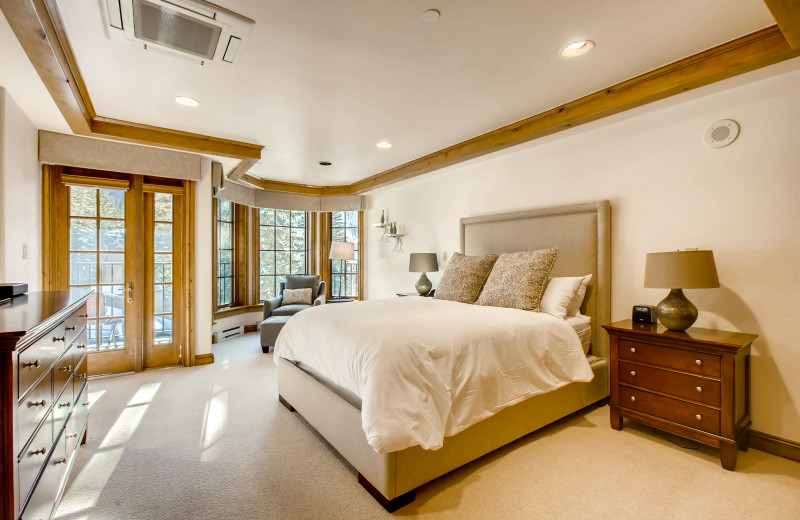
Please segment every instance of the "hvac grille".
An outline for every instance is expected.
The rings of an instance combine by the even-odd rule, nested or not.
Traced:
[[[208,59],[213,59],[222,28],[184,15],[178,12],[169,10],[145,0],[134,0],[134,33],[137,38]]]

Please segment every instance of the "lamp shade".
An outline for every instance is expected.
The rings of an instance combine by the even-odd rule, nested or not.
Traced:
[[[409,272],[420,272],[425,273],[438,271],[438,263],[436,253],[411,253],[410,255]]]
[[[652,253],[647,254],[646,259],[644,288],[678,288],[682,289],[713,288],[720,287],[712,250],[707,250],[701,251],[683,251]]]
[[[340,260],[355,260],[355,254],[354,243],[333,241],[331,244],[331,248],[329,256],[329,259]]]

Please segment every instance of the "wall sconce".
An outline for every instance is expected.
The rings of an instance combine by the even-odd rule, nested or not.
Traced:
[[[398,233],[397,229],[396,222],[390,222],[386,215],[387,211],[383,210],[381,215],[381,219],[380,223],[372,224],[373,227],[380,228],[382,233],[380,241],[383,242],[390,242],[394,241],[393,252],[401,253],[403,244],[402,238],[405,234]]]

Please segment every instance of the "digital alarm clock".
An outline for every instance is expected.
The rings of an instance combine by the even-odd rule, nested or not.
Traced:
[[[632,322],[639,323],[656,324],[657,320],[656,310],[655,306],[649,305],[634,305],[632,311]]]

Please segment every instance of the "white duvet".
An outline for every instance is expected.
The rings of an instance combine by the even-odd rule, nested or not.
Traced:
[[[574,381],[590,382],[593,375],[576,332],[564,321],[547,314],[519,310],[473,305],[421,297],[404,297],[381,300],[323,305],[299,312],[287,322],[276,341],[275,358],[285,358],[359,396],[362,402],[362,426],[370,445],[380,453],[397,451],[416,445],[429,449],[440,449],[445,436],[451,436],[507,407],[534,395],[550,391]]]

